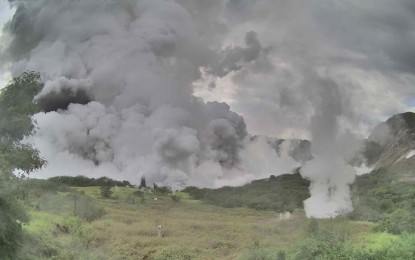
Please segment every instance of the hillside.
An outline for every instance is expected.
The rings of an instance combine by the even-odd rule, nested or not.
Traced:
[[[294,174],[286,174],[275,177],[275,176],[265,179],[257,180],[243,186],[237,187],[224,187],[217,189],[199,189],[195,187],[189,187],[184,190],[184,192],[188,192],[194,199],[198,199],[212,203],[221,206],[229,208],[240,207],[247,207],[260,210],[272,210],[278,212],[294,211],[296,209],[303,209],[303,201],[309,197],[309,188],[310,182],[302,178],[298,172]]]
[[[415,113],[409,112],[398,114],[393,116],[386,121],[378,125],[372,132],[372,133],[365,142],[362,153],[366,160],[367,166],[372,166],[376,169],[387,167],[399,162],[404,161],[415,155]]]
[[[354,208],[354,212],[349,216],[353,219],[357,219],[377,222],[385,225],[384,229],[399,233],[405,231],[415,231],[415,222],[414,214],[415,208],[415,113],[408,112],[392,116],[387,121],[378,125],[366,141],[363,151],[363,155],[367,158],[367,164],[372,166],[375,169],[369,174],[357,177],[352,187],[352,195]]]

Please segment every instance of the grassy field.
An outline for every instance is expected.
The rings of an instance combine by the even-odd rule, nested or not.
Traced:
[[[130,188],[113,188],[112,198],[102,199],[99,187],[80,187],[61,192],[44,194],[32,202],[37,206],[30,210],[31,221],[23,227],[27,234],[21,254],[22,259],[294,259],[299,248],[319,230],[323,230],[333,238],[340,239],[351,247],[373,250],[393,242],[400,238],[384,233],[372,233],[373,224],[366,222],[350,221],[340,218],[329,220],[308,220],[300,209],[295,211],[289,220],[281,220],[278,213],[271,211],[261,211],[248,208],[223,208],[192,199],[185,193],[175,193],[180,199],[175,202],[169,194],[144,193],[143,197],[133,193],[137,190]],[[95,220],[87,221],[74,215],[74,200],[80,206],[81,199],[74,196],[86,197],[89,201],[85,210],[90,210],[93,206],[97,209],[104,209],[105,213],[99,215]],[[163,237],[157,237],[157,225],[162,225]]]

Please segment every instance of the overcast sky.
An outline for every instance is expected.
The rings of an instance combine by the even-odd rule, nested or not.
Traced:
[[[14,11],[14,9],[10,7],[9,3],[5,0],[0,0],[0,28],[4,28],[3,27],[7,21],[8,21],[12,18]],[[0,76],[0,88],[4,86],[8,81],[10,78],[10,73],[9,73],[6,71],[1,71]],[[3,30],[0,30],[0,39],[3,31]]]

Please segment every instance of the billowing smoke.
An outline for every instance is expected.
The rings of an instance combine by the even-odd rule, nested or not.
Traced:
[[[231,72],[241,70],[244,66],[244,64],[255,61],[261,56],[266,57],[268,52],[270,51],[270,48],[263,48],[259,40],[256,32],[252,31],[246,33],[245,40],[246,48],[240,47],[239,46],[231,48],[229,47],[220,53],[221,58],[219,62],[215,64],[211,67],[207,69],[208,73],[219,77],[223,77],[227,75]]]
[[[64,77],[60,77],[54,81],[48,81],[44,87],[42,92],[35,97],[35,100],[39,105],[42,110],[46,112],[56,111],[59,109],[67,109],[70,104],[74,103],[83,104],[88,104],[91,100],[88,93],[92,85],[89,80],[84,80],[68,79]]]
[[[8,38],[11,43],[5,53],[14,64],[12,74],[17,75],[26,70],[40,71],[46,83],[42,92],[35,97],[44,112],[39,113],[34,116],[39,128],[35,136],[29,139],[49,162],[46,168],[32,176],[47,177],[54,175],[76,175],[81,174],[94,177],[104,175],[137,183],[143,175],[148,181],[177,188],[192,185],[211,187],[242,184],[259,177],[289,172],[299,164],[288,156],[278,156],[269,144],[261,139],[250,142],[244,119],[239,115],[231,111],[227,104],[215,102],[206,103],[193,96],[192,82],[200,78],[202,69],[213,75],[221,77],[255,60],[266,52],[262,46],[256,33],[252,31],[246,33],[245,40],[246,47],[235,47],[216,51],[198,39],[191,18],[186,9],[174,1],[136,1],[30,1],[19,5],[15,15],[9,26]]]

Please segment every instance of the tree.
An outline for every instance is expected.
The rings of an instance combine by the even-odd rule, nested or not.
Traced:
[[[39,111],[38,105],[33,100],[35,95],[42,89],[43,85],[41,82],[39,73],[33,72],[27,72],[18,77],[13,78],[4,88],[0,90],[0,259],[13,259],[21,240],[21,224],[28,220],[27,216],[24,211],[15,195],[16,183],[18,176],[14,175],[15,170],[19,170],[21,175],[27,174],[32,171],[41,168],[46,162],[39,156],[39,152],[29,145],[22,143],[23,139],[33,134],[35,130],[35,125],[30,116]]]
[[[146,185],[146,181],[145,177],[141,177],[141,179],[139,187],[141,189],[142,188],[146,188],[147,186]]]
[[[39,169],[45,164],[45,160],[40,157],[38,151],[34,149],[28,144],[22,144],[21,142],[24,138],[33,134],[35,129],[35,125],[31,118],[34,113],[39,112],[39,108],[33,100],[35,95],[41,90],[43,85],[40,81],[40,77],[39,73],[31,72],[25,72],[19,77],[15,77],[5,88],[1,89],[0,96],[0,173],[2,178],[8,178],[13,177],[13,170],[18,169],[24,173],[28,173],[34,170]]]

